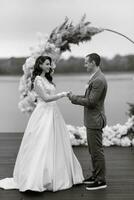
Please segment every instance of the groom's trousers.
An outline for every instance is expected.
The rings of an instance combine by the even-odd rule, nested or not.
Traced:
[[[102,144],[102,129],[93,129],[87,128],[87,139],[89,151],[90,155],[91,153],[91,157],[93,172],[92,170],[93,175],[97,181],[98,180],[105,181],[105,176],[106,172],[105,161],[104,152]]]

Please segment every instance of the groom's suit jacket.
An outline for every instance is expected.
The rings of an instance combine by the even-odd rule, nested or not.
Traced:
[[[104,75],[101,71],[100,68],[94,75],[88,83],[88,87],[87,88],[84,96],[79,96],[73,95],[71,99],[71,102],[74,104],[80,105],[84,106],[84,124],[87,128],[96,129],[102,129],[106,124],[106,119],[104,107],[104,101],[106,96],[107,88],[107,82]]]

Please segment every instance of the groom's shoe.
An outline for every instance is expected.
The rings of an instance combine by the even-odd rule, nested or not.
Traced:
[[[88,178],[83,181],[84,184],[90,184],[95,182],[95,178],[92,176]]]
[[[90,184],[87,185],[86,190],[94,190],[103,189],[107,187],[106,182],[104,181],[95,181],[94,183]]]

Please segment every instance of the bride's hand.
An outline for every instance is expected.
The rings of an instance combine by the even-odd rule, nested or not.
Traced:
[[[61,92],[61,97],[67,97],[70,92]]]

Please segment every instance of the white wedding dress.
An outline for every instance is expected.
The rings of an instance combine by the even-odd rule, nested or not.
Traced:
[[[67,128],[63,118],[57,106],[56,101],[46,103],[38,95],[38,101],[37,105],[30,118],[22,140],[18,155],[16,161],[13,174],[13,178],[7,178],[0,180],[0,188],[7,189],[18,189],[23,192],[27,190],[37,191],[41,192],[47,190],[54,191],[66,189],[72,187],[73,184],[78,184],[83,182],[83,176],[82,169],[75,155],[71,146],[70,140]],[[55,91],[55,87],[44,78],[37,75],[35,81],[36,86],[40,91],[44,92],[48,95],[54,95]]]

